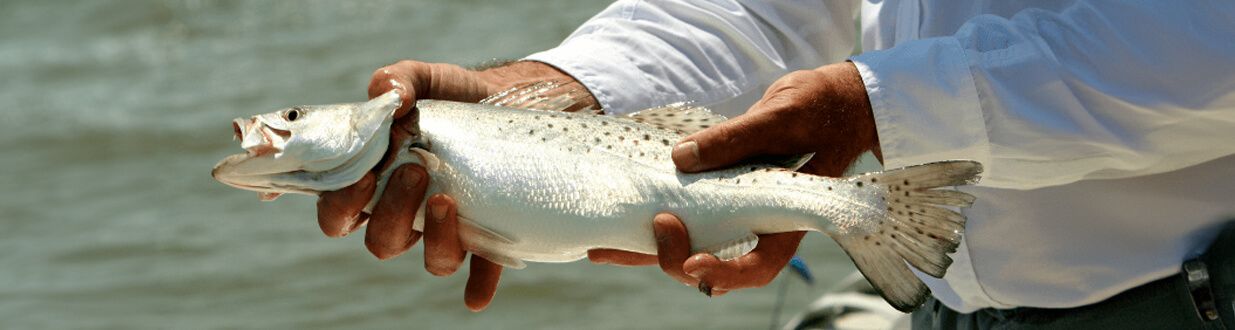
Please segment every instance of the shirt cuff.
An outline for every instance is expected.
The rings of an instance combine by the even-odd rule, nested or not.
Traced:
[[[527,56],[522,60],[541,62],[554,67],[573,77],[588,89],[596,99],[601,107],[609,114],[618,115],[625,114],[651,107],[650,102],[658,97],[653,92],[640,90],[637,82],[648,80],[642,70],[620,50],[613,47],[612,40],[601,41],[585,36],[568,38],[564,43],[557,47]]]
[[[978,95],[965,52],[955,37],[941,37],[912,41],[884,50],[865,52],[850,58],[857,68],[864,82],[871,104],[886,168],[893,168],[952,159],[968,159],[990,164],[990,148]]]

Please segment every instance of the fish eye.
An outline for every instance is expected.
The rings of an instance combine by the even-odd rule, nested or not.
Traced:
[[[298,108],[294,108],[289,110],[284,114],[284,119],[290,122],[295,121],[298,119],[303,116],[302,110]]]

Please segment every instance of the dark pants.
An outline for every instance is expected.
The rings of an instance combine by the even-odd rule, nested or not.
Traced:
[[[1235,328],[1235,240],[1235,221],[1225,226],[1217,239],[1204,255],[1187,264],[1191,270],[1134,288],[1098,303],[1069,309],[1019,308],[1002,310],[985,309],[966,314],[955,312],[932,298],[912,314],[913,329],[1222,329]],[[1197,265],[1204,265],[1209,281],[1203,280]]]

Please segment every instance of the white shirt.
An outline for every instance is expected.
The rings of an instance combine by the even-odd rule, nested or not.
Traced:
[[[948,159],[974,159],[987,168],[978,187],[964,188],[979,198],[967,211],[967,233],[944,280],[920,275],[941,302],[963,313],[983,308],[1037,307],[1064,308],[1094,303],[1141,284],[1177,273],[1181,262],[1196,255],[1210,243],[1221,220],[1235,215],[1235,1],[900,1],[751,1],[619,1],[587,22],[558,47],[527,57],[559,68],[581,81],[609,112],[622,113],[678,101],[693,101],[730,116],[744,112],[774,80],[789,72],[845,60],[860,39],[863,53],[850,58],[858,67],[870,98],[887,168]]]

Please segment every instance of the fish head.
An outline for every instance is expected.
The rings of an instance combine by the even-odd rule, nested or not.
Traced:
[[[259,192],[264,200],[272,200],[283,193],[299,193],[312,195],[345,187],[357,181],[380,161],[389,141],[388,137],[393,115],[401,102],[397,91],[391,91],[367,102],[357,103],[292,107],[250,117],[232,120],[233,132],[245,152],[228,156],[213,167],[212,175],[216,180],[237,188]]]

